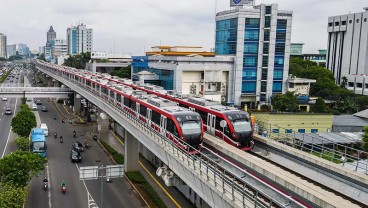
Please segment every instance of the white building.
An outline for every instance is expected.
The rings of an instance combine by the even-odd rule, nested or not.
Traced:
[[[328,17],[328,43],[327,64],[327,68],[334,74],[337,84],[341,83],[345,76],[348,80],[348,84],[347,88],[353,91],[357,94],[361,94],[368,95],[368,80],[366,76],[368,76],[368,8],[365,8],[364,12]]]
[[[69,55],[73,55],[87,52],[91,52],[93,49],[93,29],[86,28],[86,27],[87,26],[82,23],[77,26],[73,26],[73,27],[67,29],[67,41],[68,53]]]
[[[53,42],[51,50],[52,50],[52,56],[55,57],[62,55],[66,55],[67,53],[67,41],[64,39],[54,39]]]
[[[16,54],[17,49],[17,45],[15,44],[11,44],[13,45],[7,45],[7,58],[12,57],[10,56],[15,56]]]
[[[255,108],[258,104],[269,103],[270,97],[274,94],[285,93],[287,89],[286,82],[288,78],[290,50],[290,45],[292,18],[292,12],[279,10],[277,4],[262,4],[257,6],[253,6],[253,1],[244,1],[250,4],[237,6],[230,10],[217,13],[216,18],[216,55],[235,55],[235,70],[229,72],[229,86],[235,86],[229,91],[228,102],[232,102],[236,105],[241,105],[242,108],[246,105],[251,108]]]
[[[42,55],[40,54],[45,53],[45,47],[44,46],[40,46],[39,49],[39,54]]]
[[[1,33],[0,34],[0,58],[6,58],[7,56],[7,36]]]
[[[297,78],[291,75],[290,75],[287,81],[288,84],[286,85],[288,86],[287,91],[294,92],[295,95],[304,96],[309,96],[310,92],[310,84],[312,83],[316,83],[316,81],[317,80],[313,79]]]

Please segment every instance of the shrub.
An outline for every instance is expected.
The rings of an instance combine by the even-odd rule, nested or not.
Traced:
[[[29,139],[25,137],[19,137],[15,140],[15,144],[18,146],[19,150],[23,151],[27,151],[29,148]]]

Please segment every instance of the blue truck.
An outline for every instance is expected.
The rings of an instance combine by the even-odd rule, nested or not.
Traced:
[[[31,130],[30,139],[30,150],[31,152],[40,154],[41,156],[46,157],[46,149],[47,149],[45,133],[43,129],[39,128],[34,128]]]

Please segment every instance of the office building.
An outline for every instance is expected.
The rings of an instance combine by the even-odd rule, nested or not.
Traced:
[[[303,49],[304,43],[291,43],[290,50],[290,55],[293,56],[299,56],[303,55]]]
[[[361,94],[368,95],[368,80],[366,76],[368,75],[368,8],[364,8],[364,12],[348,14],[330,17],[328,19],[328,23],[327,28],[328,32],[327,67],[334,75],[337,84],[341,83],[345,76],[348,80],[348,84],[347,88],[353,91],[357,94]]]
[[[51,52],[53,57],[61,56],[62,55],[66,55],[67,53],[67,41],[64,39],[55,39],[51,41]]]
[[[146,52],[146,56],[133,56],[131,65],[132,71],[132,80],[150,84],[162,86],[166,90],[172,90],[179,94],[188,95],[199,95],[209,99],[226,102],[230,99],[226,96],[233,89],[228,86],[229,75],[230,71],[234,70],[234,56],[217,56],[212,52],[204,51],[202,47],[184,46],[153,46],[151,52]]]
[[[17,49],[18,55],[23,56],[29,57],[30,55],[30,51],[28,46],[27,45],[27,44],[20,43],[18,44],[17,45]]]
[[[13,45],[7,45],[7,58],[12,57],[10,56],[15,56],[17,51],[17,45],[15,44],[11,44]]]
[[[49,31],[47,33],[47,41],[50,41],[56,39],[56,33],[53,28],[54,27],[50,26]]]
[[[68,53],[69,55],[73,55],[87,52],[91,52],[93,49],[93,29],[86,28],[86,27],[87,26],[82,23],[77,26],[73,26],[73,27],[67,29],[67,40]]]
[[[39,49],[39,55],[44,54],[45,48],[44,46],[40,46]]]
[[[228,96],[229,102],[242,107],[246,105],[251,108],[255,108],[258,104],[268,104],[271,97],[275,94],[285,93],[287,89],[287,83],[289,67],[291,29],[292,21],[292,12],[279,10],[277,4],[263,4],[255,6],[253,1],[243,1],[243,5],[233,7],[231,10],[223,11],[216,14],[216,45],[215,47],[216,55],[231,55],[235,56],[235,70],[229,72],[229,86],[233,87]]]
[[[1,33],[0,34],[0,58],[6,58],[7,56],[7,36]]]

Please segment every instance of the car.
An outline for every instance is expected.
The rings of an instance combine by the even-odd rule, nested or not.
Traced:
[[[39,100],[37,100],[36,103],[37,105],[41,105],[43,103]]]
[[[3,101],[7,101],[9,99],[5,97],[2,98]]]
[[[10,82],[13,82],[13,80],[10,80]]]
[[[36,104],[32,104],[31,110],[32,109],[33,110],[37,110],[37,105]]]
[[[42,106],[41,109],[42,112],[47,112],[48,110],[46,106]]]
[[[79,152],[83,152],[84,150],[84,146],[78,141],[74,141],[72,144],[72,149],[73,149]]]
[[[12,112],[11,108],[7,107],[5,110],[5,115],[11,115],[12,113]]]
[[[31,99],[33,98],[27,97],[26,101],[29,102],[33,100]]]
[[[71,149],[70,154],[70,158],[71,162],[80,162],[82,161],[82,157],[79,151],[75,150],[76,149]]]

